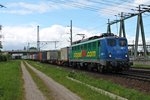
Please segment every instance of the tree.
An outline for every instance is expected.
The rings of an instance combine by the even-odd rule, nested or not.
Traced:
[[[37,50],[37,48],[35,47],[30,47],[29,50]]]

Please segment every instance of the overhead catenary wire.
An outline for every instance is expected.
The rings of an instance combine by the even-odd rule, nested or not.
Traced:
[[[105,8],[109,7],[110,6],[119,6],[116,4],[120,4],[122,3],[108,2],[104,1],[106,2],[102,1],[104,2],[100,1],[92,0],[87,0],[85,1],[89,3],[89,4],[77,1],[71,0],[65,1],[59,0],[55,1],[57,0],[51,0],[51,2],[59,4],[62,4],[67,6],[71,6],[77,8],[88,10],[96,12],[98,12],[102,11],[102,9],[105,9],[104,11],[105,11],[106,14],[114,14],[115,11],[116,13],[118,9],[116,8],[115,10],[114,8],[110,10],[111,9],[106,9]],[[123,8],[127,10],[128,9],[129,10],[131,9],[127,7],[129,6],[122,6],[119,8]],[[110,0],[106,0],[108,1]]]
[[[119,2],[107,0],[95,1],[97,0],[87,0],[94,3],[103,5],[108,6],[118,6],[126,3],[126,5],[122,6],[122,8],[127,9],[129,9],[129,6],[132,7],[134,6],[129,4],[130,3],[123,2]]]
[[[118,0],[114,1],[110,0],[86,0],[78,1],[80,0],[75,1],[77,0],[66,0],[68,1],[60,0],[50,0],[51,2],[64,5],[67,6],[74,7],[72,8],[77,8],[85,10],[93,11],[94,12],[98,12],[104,14],[104,13],[107,14],[111,15],[115,16],[113,15],[118,15],[119,12],[124,12],[125,15],[124,16],[128,14],[128,16],[132,14],[133,14],[133,10],[131,13],[131,8],[135,8],[138,5],[140,5],[134,1],[124,0]],[[119,10],[118,8],[119,6]]]
[[[83,3],[81,3],[81,4],[79,3],[76,4],[74,2],[70,3],[72,0],[68,0],[68,1],[61,1],[61,0],[58,0],[56,1],[56,0],[50,0],[50,2],[49,3],[53,4],[53,5],[56,4],[56,5],[59,5],[60,7],[62,6],[63,7],[64,6],[64,7],[67,7],[68,6],[69,7],[77,8],[78,9],[88,10],[93,12],[97,12],[98,11],[98,9],[93,9],[93,8],[86,7],[86,8],[84,7],[85,4],[83,5]],[[99,27],[105,27],[106,26],[106,23],[102,23],[103,25],[99,25],[91,29],[99,29]],[[105,12],[109,14],[111,13],[111,11],[110,12]],[[112,15],[114,14],[112,13]],[[93,7],[93,6],[90,6]],[[94,22],[91,22],[94,23]],[[80,4],[80,5],[79,4]],[[81,5],[82,4],[82,5]],[[106,18],[107,19],[107,18]],[[97,20],[96,20],[97,21]]]
[[[70,6],[76,8],[87,10],[96,12],[100,11],[101,8],[104,8],[102,7],[98,7],[90,5],[77,2],[71,2],[71,3],[64,1],[57,1],[53,0],[55,1],[51,0],[51,2],[55,3],[60,4],[60,3],[66,6]],[[113,12],[109,10],[108,9],[106,13],[111,13]]]

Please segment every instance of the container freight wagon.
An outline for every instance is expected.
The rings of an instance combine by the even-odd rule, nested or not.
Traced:
[[[31,59],[34,60],[34,56],[35,55],[31,54]]]
[[[33,55],[33,60],[37,61],[38,59],[38,54],[36,53],[34,54]]]
[[[42,58],[41,62],[47,62],[47,51],[42,51],[41,54],[42,54]]]
[[[35,55],[36,54],[29,54],[28,56],[30,60],[34,60],[37,59]]]
[[[58,61],[60,58],[60,51],[58,50],[49,50],[51,51],[47,51],[47,59],[48,63],[54,64],[58,63]]]
[[[30,60],[32,60],[32,54],[30,54],[29,57]]]
[[[42,52],[39,52],[38,55],[38,59],[41,63],[42,59]]]
[[[64,47],[66,48],[61,48],[60,53],[60,65],[63,65],[68,66],[69,64],[69,47]]]

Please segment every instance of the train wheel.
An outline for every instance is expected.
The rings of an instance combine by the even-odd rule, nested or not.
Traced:
[[[77,68],[77,63],[75,62],[73,62],[73,68],[77,69],[75,68]]]
[[[92,71],[92,64],[88,64],[87,69],[88,71]]]
[[[102,65],[98,67],[98,71],[101,73],[106,73],[106,72],[105,68],[104,70],[105,66],[102,66]]]

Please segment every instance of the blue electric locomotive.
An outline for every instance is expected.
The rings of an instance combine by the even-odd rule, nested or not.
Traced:
[[[70,58],[69,60],[70,66],[77,66],[81,68],[82,67],[90,69],[96,68],[98,70],[102,72],[107,71],[115,71],[128,70],[130,66],[130,63],[128,53],[128,46],[127,39],[122,37],[115,36],[114,34],[110,33],[104,33],[106,34],[102,34],[102,36],[97,36],[91,37],[87,39],[81,41],[77,41],[73,43],[73,44],[70,48],[70,55],[69,53]]]
[[[105,69],[111,69],[116,71],[119,70],[128,70],[130,66],[130,63],[128,53],[128,46],[127,39],[122,37],[112,36],[108,37],[105,37],[101,39],[100,40],[100,45],[101,43],[100,48],[101,48],[100,51],[100,64],[103,66],[105,66]]]

